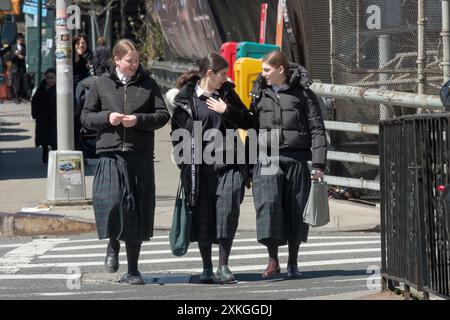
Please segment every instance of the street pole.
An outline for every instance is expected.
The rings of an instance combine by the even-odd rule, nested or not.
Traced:
[[[61,204],[75,200],[86,200],[86,194],[83,153],[80,151],[74,151],[74,105],[72,53],[72,46],[71,35],[69,27],[74,28],[71,18],[75,17],[75,22],[77,29],[79,25],[80,8],[76,6],[71,6],[69,10],[75,9],[75,14],[68,17],[68,13],[67,0],[56,0],[56,60],[57,82],[56,86],[57,96],[57,151],[50,151],[49,158],[47,176],[47,200],[56,205]]]
[[[379,49],[379,68],[380,70],[384,69],[386,64],[390,61],[391,51],[390,39],[389,35],[378,35]],[[390,107],[384,104],[380,104],[380,120],[390,119]],[[390,74],[384,73],[380,73],[379,76],[380,81],[388,80]],[[384,90],[388,90],[388,86],[382,85],[380,89]]]
[[[74,107],[73,88],[72,44],[71,34],[67,25],[67,0],[56,0],[56,34],[57,38],[56,45],[56,59],[57,81],[57,136],[58,150],[74,150],[74,115],[73,111]]]
[[[424,9],[424,0],[418,0],[418,17],[417,21],[418,29],[417,35],[418,43],[417,71],[417,81],[418,87],[417,91],[420,95],[424,93],[425,79],[424,71],[425,65],[425,54],[426,56],[425,47],[425,27],[424,22],[425,24]],[[417,113],[422,113],[423,111],[422,109],[418,109]]]
[[[42,69],[41,71],[42,51],[42,0],[38,0],[37,3],[37,17],[38,35],[37,39],[38,45],[37,66],[36,85],[39,86],[41,81],[41,75]]]

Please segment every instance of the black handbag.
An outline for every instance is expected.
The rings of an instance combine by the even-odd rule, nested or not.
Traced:
[[[170,230],[169,239],[172,253],[176,256],[182,256],[186,254],[188,250],[190,243],[190,239],[192,220],[192,213],[184,194],[184,189],[181,183],[181,177],[179,182],[173,215],[172,225]]]

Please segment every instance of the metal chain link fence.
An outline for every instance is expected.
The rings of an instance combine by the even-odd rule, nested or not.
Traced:
[[[304,47],[318,48],[314,43],[318,41],[330,41],[330,57],[319,56],[323,59],[316,59],[319,55],[312,51],[305,50],[305,62],[313,78],[328,82],[323,76],[329,70],[332,83],[337,84],[389,89],[407,92],[417,92],[418,26],[418,0],[316,0],[314,1],[301,1],[304,31]],[[424,94],[438,94],[442,81],[442,72],[440,65],[442,54],[442,39],[440,35],[442,25],[441,0],[425,0],[425,77]],[[416,109],[375,105],[363,105],[336,98],[330,120],[370,124],[377,124],[380,119],[386,119],[416,112]],[[363,134],[340,132],[332,132],[332,146],[339,151],[357,153],[378,154],[378,136]],[[379,178],[379,167],[370,165],[338,162],[331,162],[331,172],[335,175],[374,180]],[[378,197],[377,193],[365,191],[363,197]],[[328,17],[328,28],[323,28],[324,17]],[[289,1],[290,6],[295,1]]]

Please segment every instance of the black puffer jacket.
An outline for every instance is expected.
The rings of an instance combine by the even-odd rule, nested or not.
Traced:
[[[175,107],[171,120],[172,126],[172,133],[177,129],[187,129],[193,136],[194,121],[198,121],[197,111],[195,106],[194,99],[196,83],[200,80],[200,77],[194,77],[181,88],[174,101]],[[191,157],[191,163],[184,163],[179,166],[181,170],[181,176],[186,194],[189,194],[189,202],[191,206],[195,206],[198,198],[199,165],[194,163],[194,157]],[[235,85],[230,82],[226,82],[218,91],[221,98],[227,105],[227,110],[232,109],[239,114],[248,114],[249,112],[237,94],[234,90]],[[247,186],[249,182],[249,174],[247,165],[243,164],[237,164],[235,156],[235,163],[231,164],[214,164],[215,170],[218,174],[230,167],[234,166],[238,167]],[[227,112],[222,117],[222,129],[237,129],[239,126],[228,121],[226,116]],[[199,147],[195,143],[196,139],[193,139],[194,144],[191,144],[191,154],[194,154],[195,148]],[[225,150],[230,147],[235,148],[234,154],[236,157],[236,145],[232,145],[225,143]],[[181,142],[173,141],[174,146]]]
[[[312,159],[313,166],[323,169],[325,168],[327,147],[325,127],[318,100],[314,93],[308,87],[310,82],[305,69],[299,65],[292,65],[291,67],[289,80],[276,93],[267,85],[266,81],[260,74],[255,81],[252,92],[253,99],[252,100],[251,110],[255,117],[254,122],[254,126],[256,130],[264,129],[268,130],[275,129],[280,129],[279,144],[279,154],[303,153],[308,161]],[[265,135],[266,139],[260,140],[260,143],[266,144],[270,150],[271,143],[270,139],[272,135]]]
[[[98,153],[112,151],[134,151],[146,154],[152,155],[154,148],[154,130],[161,128],[169,121],[170,116],[157,84],[141,66],[131,80],[125,85],[119,80],[114,67],[110,67],[108,71],[96,79],[91,87],[81,115],[81,122],[86,128],[98,130],[96,148]],[[134,127],[126,128],[121,125],[117,126],[112,126],[109,121],[110,112],[116,112],[137,116],[137,123]]]

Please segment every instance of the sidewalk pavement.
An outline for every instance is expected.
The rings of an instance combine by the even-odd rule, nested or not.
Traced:
[[[24,103],[19,105],[5,103],[0,106],[0,117],[2,124],[0,136],[0,220],[0,235],[13,234],[62,234],[82,232],[93,230],[94,218],[92,206],[89,202],[83,204],[51,206],[45,203],[46,196],[47,176],[46,166],[40,162],[41,150],[34,146],[34,122],[30,115],[30,103]],[[168,125],[156,132],[155,153],[156,195],[155,229],[170,229],[179,173],[178,169],[171,159],[170,127]],[[378,231],[380,222],[379,207],[339,200],[330,200],[330,223],[326,226],[314,229],[321,231]],[[241,207],[241,214],[239,224],[239,230],[255,230],[255,213],[251,191],[246,189],[246,194]],[[89,159],[88,164],[85,168],[87,197],[92,199],[92,183],[96,160]]]

